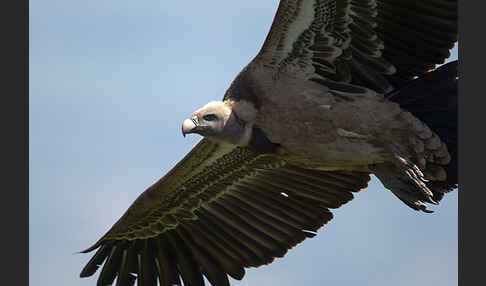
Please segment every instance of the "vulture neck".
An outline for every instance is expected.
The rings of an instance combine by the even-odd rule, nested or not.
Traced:
[[[248,148],[254,152],[262,154],[268,154],[275,153],[277,148],[279,145],[271,142],[261,129],[257,127],[252,123],[246,123],[237,118],[236,116],[232,115],[225,127],[224,134],[223,136],[208,136],[208,139],[221,143],[236,146]]]

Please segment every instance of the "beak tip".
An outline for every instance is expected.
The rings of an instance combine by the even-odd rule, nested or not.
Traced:
[[[182,134],[185,138],[186,134],[191,133],[191,132],[196,126],[192,120],[188,119],[185,119],[182,125],[181,131],[182,129]]]

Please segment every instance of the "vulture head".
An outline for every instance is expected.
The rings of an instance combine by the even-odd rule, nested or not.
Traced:
[[[219,101],[213,101],[194,112],[190,118],[184,120],[182,127],[182,132],[183,136],[191,133],[195,133],[205,137],[211,140],[228,143],[241,146],[247,145],[250,139],[253,124],[242,120],[234,113],[230,103]]]

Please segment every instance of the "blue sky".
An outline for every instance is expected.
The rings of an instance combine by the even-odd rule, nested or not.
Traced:
[[[139,194],[176,164],[200,139],[195,136],[181,137],[180,130],[181,122],[196,109],[211,100],[219,100],[235,76],[257,53],[267,33],[277,7],[277,1],[207,1],[46,0],[30,2],[30,122],[29,269],[30,285],[94,285],[97,278],[79,279],[79,272],[92,255],[74,253],[89,246],[107,231]],[[428,285],[457,285],[457,191],[448,194],[431,215],[411,211],[374,178],[368,188],[356,195],[354,200],[334,212],[335,218],[320,230],[318,237],[307,240],[290,251],[284,259],[278,259],[271,265],[249,270],[241,282],[233,281],[233,285]],[[451,58],[457,60],[457,48]]]

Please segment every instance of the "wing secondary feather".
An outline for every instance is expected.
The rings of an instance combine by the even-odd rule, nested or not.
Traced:
[[[363,173],[343,172],[327,172],[304,169],[289,165],[273,155],[256,153],[244,147],[228,147],[203,139],[173,170],[143,193],[104,237],[84,252],[99,249],[81,272],[82,277],[91,276],[103,265],[98,281],[98,285],[109,285],[117,277],[117,285],[130,285],[137,279],[148,285],[156,285],[157,276],[162,285],[179,285],[181,279],[185,285],[203,285],[203,275],[214,285],[228,285],[228,275],[236,279],[243,279],[246,267],[255,267],[272,262],[275,258],[284,256],[288,250],[308,237],[314,237],[317,230],[332,218],[331,208],[336,208],[353,199],[352,193],[366,187],[369,176]]]
[[[327,80],[363,86],[381,93],[386,93],[427,72],[450,56],[450,51],[457,40],[457,1],[439,0],[435,1],[355,0],[328,1],[324,0],[281,0],[280,4],[267,37],[255,61],[273,69],[275,73],[292,73],[301,78],[326,78]]]

